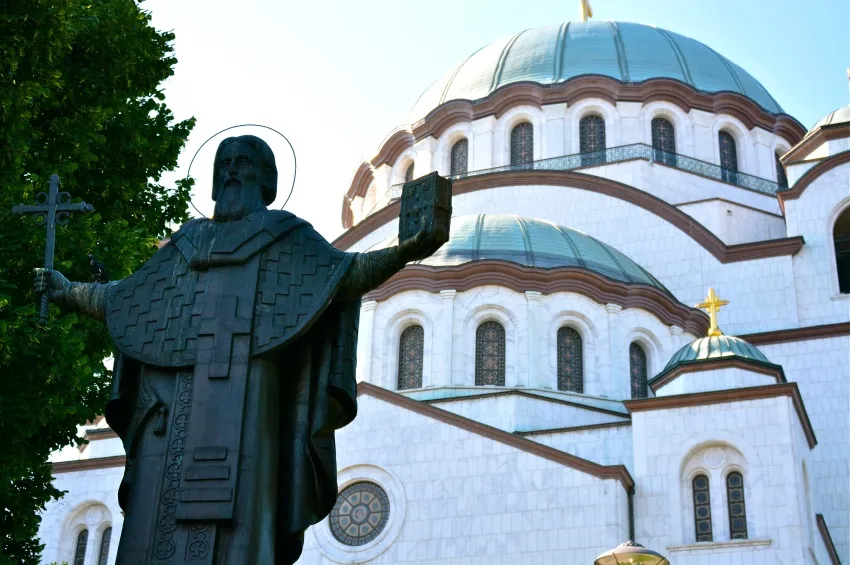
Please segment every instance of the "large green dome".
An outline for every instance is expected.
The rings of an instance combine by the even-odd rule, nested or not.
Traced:
[[[488,260],[499,260],[513,262],[524,266],[542,268],[574,267],[588,270],[620,282],[650,285],[669,294],[666,288],[648,272],[621,252],[581,232],[540,219],[498,214],[453,216],[449,240],[431,256],[417,263],[437,267],[459,265],[473,261]],[[397,243],[397,237],[378,244],[376,248],[385,247]]]
[[[761,84],[747,72],[709,47],[693,39],[651,26],[622,22],[572,22],[529,29],[511,37],[504,38],[480,49],[423,93],[411,112],[411,123],[419,120],[442,103],[456,99],[479,100],[506,85],[519,82],[534,82],[543,85],[555,85],[583,75],[602,75],[627,83],[638,83],[655,78],[667,78],[681,81],[699,91],[714,93],[726,91],[742,94],[770,113],[783,113],[782,109]]]

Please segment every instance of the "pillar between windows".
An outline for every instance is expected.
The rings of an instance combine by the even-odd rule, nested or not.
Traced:
[[[538,328],[537,317],[538,303],[542,294],[540,291],[526,291],[525,295],[527,303],[527,323],[526,332],[527,354],[527,375],[526,384],[530,387],[543,388],[546,380],[542,378],[538,368],[539,364],[539,355],[537,329]],[[517,385],[522,386],[522,380]]]
[[[442,363],[436,364],[436,371],[432,371],[433,377],[431,380],[435,386],[451,386],[453,382],[452,371],[452,364],[454,336],[454,302],[457,294],[457,290],[441,290],[440,295],[443,300],[442,305],[441,319],[439,325],[439,340],[440,338],[439,350],[443,356]]]
[[[629,398],[627,386],[628,382],[628,369],[627,365],[628,355],[628,344],[623,343],[622,334],[619,321],[619,317],[623,309],[621,305],[610,303],[605,306],[608,316],[608,356],[609,370],[606,376],[600,370],[600,381],[598,385],[599,389],[595,391],[585,389],[587,393],[607,397]]]
[[[366,301],[361,304],[361,309],[358,334],[356,374],[356,380],[371,382],[372,373],[371,369],[373,344],[374,322],[375,311],[378,303],[375,301]]]

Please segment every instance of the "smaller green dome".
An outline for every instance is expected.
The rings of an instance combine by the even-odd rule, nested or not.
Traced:
[[[682,365],[688,365],[725,359],[738,359],[773,368],[778,368],[781,372],[781,367],[770,362],[763,353],[754,346],[742,339],[736,337],[723,335],[724,336],[704,337],[696,340],[680,349],[670,360],[659,376],[663,376],[675,368]]]

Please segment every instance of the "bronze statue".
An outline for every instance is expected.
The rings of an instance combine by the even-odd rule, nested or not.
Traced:
[[[345,253],[334,248],[305,221],[288,212],[266,209],[276,195],[277,172],[271,148],[258,137],[247,136],[224,139],[216,153],[212,195],[216,205],[213,219],[190,220],[134,274],[124,280],[105,283],[71,283],[57,271],[38,269],[35,288],[61,307],[104,320],[117,348],[111,398],[105,412],[108,423],[121,436],[128,459],[118,497],[125,514],[117,564],[291,564],[300,556],[305,529],[328,515],[337,497],[334,431],[350,423],[356,414],[355,355],[360,297],[392,276],[408,262],[429,256],[448,239],[451,183],[432,175],[437,190],[406,188],[400,246],[364,253]]]

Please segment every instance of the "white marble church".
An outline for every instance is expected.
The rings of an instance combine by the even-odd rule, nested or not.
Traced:
[[[830,113],[809,130],[788,114],[754,77],[711,47],[673,32],[635,23],[592,21],[540,26],[500,40],[470,55],[422,94],[409,116],[356,171],[340,208],[345,232],[333,243],[342,250],[363,251],[395,243],[401,183],[434,170],[454,178],[452,237],[432,258],[409,266],[362,301],[358,357],[359,415],[337,435],[340,496],[330,517],[308,531],[300,564],[590,565],[597,555],[631,538],[678,565],[849,564],[850,552],[850,106]],[[89,445],[64,450],[53,458],[56,486],[69,494],[45,509],[40,533],[46,563],[113,564],[123,518],[115,496],[125,463],[120,441],[103,420],[81,430]]]

